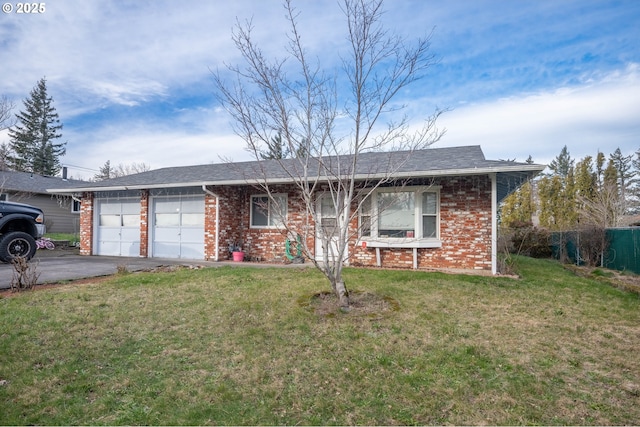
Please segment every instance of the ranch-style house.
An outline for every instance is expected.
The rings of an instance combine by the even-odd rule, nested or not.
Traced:
[[[80,216],[81,255],[96,255],[199,259],[218,261],[230,259],[229,246],[239,241],[252,259],[274,262],[284,262],[288,236],[259,182],[266,178],[285,212],[278,211],[286,221],[301,221],[306,214],[292,179],[277,160],[258,161],[163,168],[99,182],[86,183],[72,188],[51,188],[50,192],[68,194],[81,201]],[[362,206],[352,224],[354,231],[345,261],[352,265],[429,269],[482,270],[497,274],[498,205],[505,197],[544,169],[544,165],[498,160],[486,160],[480,146],[447,147],[415,151],[394,173],[394,180],[376,189]],[[357,174],[364,186],[383,178],[384,164],[401,153],[365,153],[359,159]],[[319,227],[336,219],[330,204],[323,205],[323,196],[318,193]],[[306,241],[316,258],[322,259],[322,246],[313,241]],[[385,212],[377,212],[380,206],[386,206]]]

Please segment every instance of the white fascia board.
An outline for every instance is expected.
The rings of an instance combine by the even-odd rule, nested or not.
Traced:
[[[200,187],[204,185],[221,186],[255,185],[266,184],[288,184],[297,182],[294,178],[276,178],[272,179],[253,179],[210,181],[202,181],[178,183],[169,183],[149,184],[89,187],[83,187],[60,189],[47,189],[47,193],[71,193],[86,192],[109,191],[119,191],[164,188],[189,187]],[[365,174],[356,174],[354,177],[356,181],[360,181],[369,179],[408,178],[425,178],[445,176],[476,175],[483,175],[492,173],[521,172],[542,172],[547,166],[534,164],[535,165],[526,165],[453,169],[422,171],[408,171],[395,173],[391,175],[383,173]],[[335,178],[324,177],[312,177],[312,179],[322,181],[328,181]]]

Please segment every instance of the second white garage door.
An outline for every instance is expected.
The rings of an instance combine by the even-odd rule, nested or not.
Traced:
[[[173,196],[173,197],[153,198],[153,222],[152,257],[199,259],[204,259],[204,196]]]
[[[140,256],[140,201],[135,199],[97,199],[97,212],[98,226],[96,240],[96,255],[122,256],[135,257]]]

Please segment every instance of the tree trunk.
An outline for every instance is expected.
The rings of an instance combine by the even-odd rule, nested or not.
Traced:
[[[334,288],[337,297],[341,308],[346,309],[349,307],[350,303],[348,292],[343,281],[336,281]]]

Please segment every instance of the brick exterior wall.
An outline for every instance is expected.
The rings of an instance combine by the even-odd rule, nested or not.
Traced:
[[[148,257],[149,251],[148,245],[149,239],[149,205],[150,199],[149,194],[149,190],[141,190],[141,200],[140,223],[140,257]]]
[[[93,247],[93,237],[94,229],[93,225],[94,213],[94,198],[93,193],[84,193],[82,199],[80,211],[80,255],[92,255]]]
[[[274,228],[250,228],[250,207],[252,195],[265,194],[262,190],[250,187],[219,187],[209,186],[208,190],[219,196],[219,237],[218,260],[230,259],[229,244],[240,244],[250,260],[277,262],[281,262],[285,259],[286,231]],[[205,199],[205,259],[215,259],[216,219],[216,201],[214,196],[207,195]],[[273,193],[286,193],[288,197],[288,220],[298,226],[305,225],[300,202],[296,201],[295,193],[291,187],[280,186],[272,188]]]
[[[440,238],[443,246],[439,248],[418,248],[418,268],[477,270],[491,270],[491,228],[492,224],[491,211],[491,179],[487,176],[468,176],[437,180],[434,185],[440,185]],[[413,268],[413,249],[392,249],[380,248],[381,265],[385,267]],[[372,248],[352,247],[352,265],[376,266],[376,250]]]
[[[487,176],[465,176],[437,180],[433,183],[440,186],[440,237],[443,247],[418,249],[417,268],[431,268],[491,270],[491,179]],[[205,238],[204,257],[208,260],[230,260],[229,244],[240,243],[250,260],[281,262],[285,260],[286,231],[272,228],[250,228],[250,209],[251,195],[265,194],[261,190],[250,186],[224,187],[209,186],[208,190],[219,197],[205,194],[205,221],[204,228]],[[288,197],[288,221],[303,231],[310,253],[314,253],[315,243],[314,238],[315,226],[305,213],[304,204],[297,196],[293,186],[272,187],[272,193],[286,193]],[[93,231],[93,194],[85,194],[81,210],[81,254],[88,255],[92,254]],[[413,268],[413,249],[392,249],[380,248],[381,263],[382,267]],[[354,239],[349,248],[351,265],[376,266],[376,248],[363,248]],[[149,192],[143,192],[141,200],[141,211],[140,256],[148,256],[149,217]],[[358,226],[356,217],[350,226],[354,232]]]

